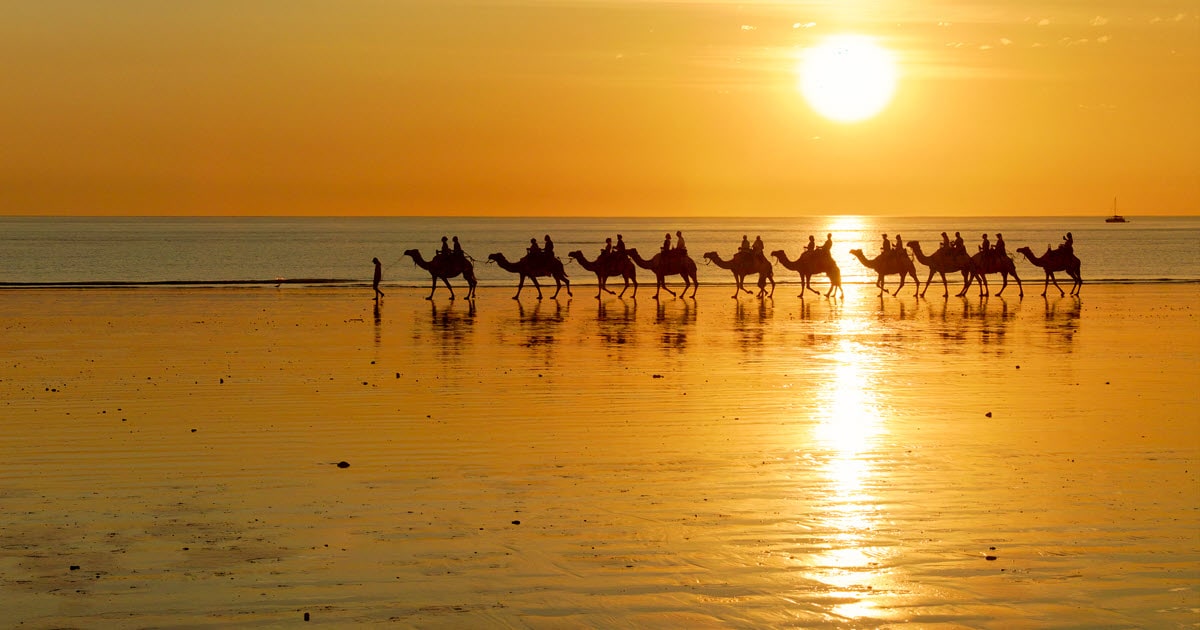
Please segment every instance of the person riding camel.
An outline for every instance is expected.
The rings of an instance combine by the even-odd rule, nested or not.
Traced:
[[[605,245],[600,251],[599,256],[602,260],[612,255],[613,251],[613,245],[612,238],[606,238]]]
[[[756,238],[751,248],[754,253],[759,259],[766,260],[765,251],[765,245],[760,235],[756,235]]]
[[[531,261],[537,260],[537,259],[542,253],[537,241],[536,238],[530,238],[530,245],[527,249],[527,254],[526,258]]]
[[[681,231],[676,231],[676,240],[674,250],[681,255],[686,255],[687,252],[684,239],[682,235]]]
[[[660,249],[661,253],[665,255],[669,255],[672,248],[671,240],[671,236],[668,232],[665,236],[664,241]]]
[[[452,237],[452,254],[460,258],[465,258],[465,254],[462,248],[457,235]]]
[[[743,235],[742,241],[739,246],[739,252],[746,252],[750,251],[751,247],[750,243],[748,239],[747,235]]]
[[[951,246],[951,242],[947,233],[943,231],[941,234],[942,238],[941,244],[940,248],[944,250],[949,250]]]
[[[982,235],[982,241],[979,247],[980,252],[982,252],[982,260],[986,263],[990,261],[992,257],[991,246],[988,235],[986,233]]]
[[[885,234],[882,235],[881,252],[881,257],[889,255],[891,252],[891,241],[889,237]]]
[[[902,239],[901,235],[897,234],[895,237],[895,243],[893,247],[894,253],[898,256],[905,256],[905,250]]]
[[[1001,233],[996,233],[996,241],[993,247],[993,251],[994,257],[998,259],[1007,257],[1006,246]]]
[[[826,253],[830,253],[833,245],[832,237],[832,233],[827,233],[827,237],[826,241],[822,245],[821,247]]]
[[[960,233],[956,231],[955,236],[954,245],[954,249],[960,254],[966,254],[965,242]]]
[[[811,252],[816,249],[815,236],[810,234],[805,250],[807,252]]]
[[[1063,243],[1059,245],[1058,249],[1069,253],[1073,253],[1073,237],[1070,231],[1063,238]]]
[[[544,235],[544,244],[542,252],[546,260],[552,260],[555,258],[554,251],[554,244],[549,234]]]
[[[615,245],[614,250],[618,257],[622,259],[626,256],[626,246],[623,240],[623,236],[621,234],[617,234],[617,240]]]

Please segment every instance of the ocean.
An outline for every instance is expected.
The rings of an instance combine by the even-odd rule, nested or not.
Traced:
[[[832,232],[834,252],[846,283],[872,283],[875,277],[848,252],[859,247],[871,258],[878,253],[882,233],[922,242],[928,252],[936,249],[942,231],[961,232],[970,251],[975,251],[981,235],[1003,233],[1010,255],[1023,245],[1040,254],[1071,231],[1085,282],[1200,282],[1200,217],[1136,217],[1124,224],[1107,224],[1102,217],[931,217],[917,218],[834,216],[785,218],[567,218],[384,217],[152,217],[0,217],[0,286],[177,284],[181,285],[348,286],[370,284],[375,256],[384,263],[384,286],[428,286],[431,278],[402,253],[416,247],[429,259],[445,236],[458,236],[466,252],[476,260],[476,274],[482,287],[516,286],[517,277],[485,262],[489,253],[503,252],[511,259],[520,258],[531,239],[550,234],[564,263],[569,251],[580,249],[593,260],[606,239],[622,232],[625,242],[648,257],[659,250],[664,234],[682,230],[702,284],[732,284],[731,273],[705,263],[702,253],[715,250],[727,259],[735,252],[743,235],[763,237],[767,251],[783,249],[793,258],[801,252],[811,233],[820,244]],[[1042,282],[1043,273],[1019,255],[1016,267],[1023,281]],[[595,277],[572,262],[565,267],[573,282],[595,285]],[[796,273],[776,266],[777,282],[799,282]],[[650,273],[639,269],[639,282],[651,283]],[[929,270],[917,263],[917,274],[923,282]]]

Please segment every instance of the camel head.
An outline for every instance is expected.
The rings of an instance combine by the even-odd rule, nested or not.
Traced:
[[[919,251],[921,247],[919,241],[913,240],[914,241],[909,241],[904,244],[915,251]]]
[[[771,256],[780,259],[785,259],[786,257],[784,250],[775,250],[769,253]]]
[[[583,259],[583,254],[581,250],[575,250],[568,252],[568,257],[574,259],[578,260]]]
[[[865,258],[863,251],[864,250],[858,249],[850,249],[849,253],[859,258]]]
[[[498,262],[504,260],[505,260],[504,253],[492,253],[488,255],[488,263],[494,262]]]
[[[703,258],[710,260],[715,261],[719,259],[719,254],[715,251],[710,251],[703,254]]]
[[[1027,246],[1023,246],[1016,249],[1016,253],[1021,253],[1029,257],[1033,257],[1033,253],[1031,249]]]
[[[409,256],[415,259],[419,258],[421,256],[420,252],[416,249],[408,249],[403,252],[403,256]]]

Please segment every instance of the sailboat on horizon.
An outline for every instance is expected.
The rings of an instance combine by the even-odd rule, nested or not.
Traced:
[[[1105,223],[1128,223],[1127,219],[1121,215],[1117,213],[1117,208],[1116,197],[1114,197],[1113,204],[1113,215],[1105,219]]]

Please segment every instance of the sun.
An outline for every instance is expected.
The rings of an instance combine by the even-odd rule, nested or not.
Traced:
[[[858,122],[875,116],[889,104],[896,89],[897,71],[892,53],[867,36],[846,34],[829,37],[816,46],[805,49],[797,66],[799,89],[810,106],[823,117],[843,123]]]

